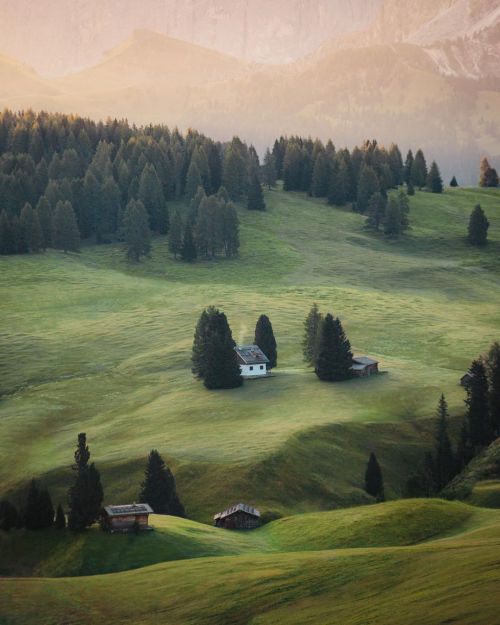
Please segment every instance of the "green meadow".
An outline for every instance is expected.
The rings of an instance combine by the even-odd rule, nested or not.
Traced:
[[[44,477],[58,500],[64,503],[77,432],[86,431],[93,458],[102,472],[107,502],[117,503],[136,498],[146,453],[157,447],[176,471],[180,495],[191,518],[206,521],[219,509],[239,499],[285,515],[368,501],[361,487],[367,455],[374,448],[385,471],[388,495],[397,495],[433,433],[432,417],[440,392],[446,393],[453,416],[462,415],[464,394],[457,382],[472,360],[500,336],[500,191],[459,188],[439,196],[421,192],[411,199],[411,230],[398,242],[365,231],[363,217],[296,193],[266,192],[267,213],[240,212],[242,244],[240,258],[187,265],[171,259],[164,239],[154,241],[152,257],[137,265],[127,263],[120,245],[84,247],[80,254],[47,253],[42,255],[0,258],[1,320],[0,485],[16,496],[32,476]],[[278,343],[278,368],[272,378],[247,382],[242,389],[209,393],[190,374],[190,351],[195,324],[203,307],[213,304],[226,311],[236,342],[252,342],[255,322],[262,312],[271,317]],[[378,358],[383,374],[374,378],[333,385],[320,383],[302,361],[301,346],[304,319],[313,301],[341,318],[356,353]],[[464,240],[470,212],[479,201],[491,222],[489,246],[477,251]]]

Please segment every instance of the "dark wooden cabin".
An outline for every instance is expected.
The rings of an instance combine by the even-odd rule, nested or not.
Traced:
[[[153,513],[152,508],[147,504],[143,504],[117,505],[107,506],[103,509],[101,517],[101,528],[112,533],[118,532],[123,533],[139,530],[145,531],[154,529],[149,524],[149,514]]]
[[[460,385],[465,388],[469,388],[471,386],[474,379],[474,375],[470,373],[466,373],[461,377],[460,381]]]
[[[366,377],[375,374],[379,373],[378,362],[368,357],[364,356],[358,357],[353,357],[353,363],[351,368],[353,377]]]
[[[215,515],[214,516],[214,526],[229,529],[254,529],[260,526],[260,511],[243,503],[239,503]]]

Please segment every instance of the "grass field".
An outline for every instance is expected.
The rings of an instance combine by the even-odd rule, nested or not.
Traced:
[[[94,460],[102,471],[108,502],[135,498],[146,454],[154,446],[168,458],[177,473],[181,496],[191,517],[207,521],[218,508],[239,499],[285,513],[332,507],[340,503],[366,500],[360,486],[368,452],[375,447],[385,472],[388,494],[398,493],[433,426],[423,418],[433,414],[439,394],[445,391],[454,414],[462,413],[463,391],[456,383],[472,359],[500,335],[500,191],[460,189],[437,196],[419,192],[411,201],[412,230],[401,241],[391,242],[363,231],[363,218],[346,210],[334,209],[301,194],[267,193],[268,212],[261,214],[240,210],[242,247],[240,259],[185,265],[169,258],[164,240],[155,242],[152,258],[136,266],[126,263],[120,246],[85,247],[80,255],[50,254],[0,259],[1,325],[0,483],[5,491],[18,490],[31,475],[45,476],[60,501],[67,486],[76,433],[86,430]],[[243,389],[208,393],[190,374],[190,350],[194,326],[202,308],[213,303],[226,311],[237,342],[251,341],[255,323],[261,312],[270,315],[278,341],[279,367],[274,378],[246,383]],[[373,379],[336,385],[321,384],[301,360],[302,322],[313,300],[341,317],[356,352],[377,357],[385,374]],[[470,249],[464,238],[470,210],[479,201],[490,219],[490,243],[485,250]]]
[[[138,566],[138,553],[144,562],[162,552],[165,559],[172,557],[169,541],[180,541],[189,560],[163,563],[126,572],[75,578],[0,578],[0,622],[5,625],[121,624],[127,622],[146,624],[253,625],[267,624],[392,625],[434,625],[441,623],[492,625],[497,619],[499,604],[500,513],[450,502],[409,500],[349,510],[298,516],[280,520],[252,533],[236,534],[166,517],[152,536],[112,536],[91,532],[74,542],[75,548],[68,555],[67,538],[54,538],[37,573],[60,573],[73,557],[73,565],[84,563],[95,573],[99,562],[119,566]],[[17,559],[33,553],[28,542],[22,555],[17,540]],[[4,536],[3,552],[10,553]]]

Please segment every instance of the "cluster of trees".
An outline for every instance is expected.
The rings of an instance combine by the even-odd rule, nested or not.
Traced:
[[[408,496],[433,496],[440,493],[455,476],[479,453],[500,435],[500,344],[494,342],[487,356],[473,361],[468,373],[467,394],[465,402],[467,408],[459,439],[455,447],[451,442],[449,434],[449,418],[448,405],[443,394],[438,402],[437,419],[433,451],[426,453],[423,463],[418,472],[409,479],[406,490]]]
[[[323,381],[333,382],[346,380],[352,377],[353,356],[350,344],[344,331],[340,320],[329,313],[325,316],[320,312],[317,305],[314,303],[304,323],[303,355],[306,362],[313,367],[318,378]]]
[[[211,306],[203,310],[196,326],[192,350],[192,372],[198,380],[202,380],[208,390],[237,388],[243,384],[243,380],[235,349],[236,345],[226,315],[215,307]],[[257,322],[255,330],[254,343],[259,346],[270,361],[268,366],[269,370],[277,366],[277,346],[271,322],[266,315],[261,315]]]
[[[24,505],[20,511],[7,499],[0,501],[0,529],[6,531],[16,528],[25,528],[29,530],[39,530],[54,526],[58,529],[68,528],[74,531],[82,531],[94,524],[100,517],[104,495],[99,472],[91,461],[85,433],[79,433],[73,467],[74,481],[68,492],[68,512],[67,519],[63,508],[60,504],[55,512],[48,489],[41,487],[35,479],[31,480]],[[157,450],[152,450],[148,456],[144,480],[139,491],[139,501],[149,503],[155,513],[185,517],[185,510],[178,497],[174,477]]]
[[[178,255],[183,261],[192,262],[197,258],[212,259],[221,254],[228,258],[236,256],[240,247],[239,234],[239,221],[235,205],[231,200],[226,189],[222,186],[217,193],[207,197],[204,188],[200,186],[195,195],[191,200],[189,214],[185,224],[180,212],[176,211],[173,216],[169,234],[169,249],[176,259]]]
[[[479,185],[482,187],[491,187],[495,188],[499,186],[499,177],[496,169],[492,168],[489,163],[487,158],[485,157],[481,159],[480,166],[480,176]]]
[[[95,239],[98,244],[127,238],[127,225],[123,218],[129,213],[128,221],[145,221],[138,213],[146,212],[148,227],[152,233],[167,234],[170,226],[168,201],[184,198],[190,201],[201,186],[208,197],[224,186],[231,201],[247,201],[250,209],[264,210],[258,155],[253,147],[249,147],[236,137],[228,144],[218,143],[190,129],[186,135],[161,125],[136,128],[125,121],[110,120],[97,123],[85,118],[58,114],[4,111],[0,116],[0,252],[9,254],[35,252],[51,247],[77,251],[80,239]],[[135,245],[128,255],[133,258],[142,255],[148,244]]]

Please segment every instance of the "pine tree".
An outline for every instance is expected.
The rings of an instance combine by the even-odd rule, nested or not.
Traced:
[[[459,186],[457,180],[455,176],[453,176],[450,182],[450,187],[455,188]]]
[[[149,454],[145,471],[144,481],[142,482],[139,497],[139,502],[149,504],[153,510],[155,514],[160,514],[181,517],[186,517],[184,508],[179,499],[176,490],[175,478],[170,470],[157,450],[153,449]]]
[[[23,248],[27,251],[34,253],[38,252],[42,249],[44,244],[42,232],[37,212],[33,210],[30,204],[26,203],[21,212],[20,219],[20,224],[23,242]]]
[[[266,207],[263,195],[262,188],[258,175],[255,172],[251,177],[248,191],[247,208],[251,210],[265,211]]]
[[[323,148],[317,155],[314,164],[312,177],[311,194],[315,197],[328,197],[328,189],[330,173],[329,168],[329,162]]]
[[[405,162],[403,172],[403,180],[407,185],[411,182],[412,178],[411,174],[414,161],[413,153],[409,149]]]
[[[86,442],[86,434],[81,432],[78,436],[77,448],[74,455],[75,461],[72,467],[76,474],[73,486],[69,489],[68,498],[69,502],[68,527],[74,531],[81,531],[90,526],[98,519],[102,505],[103,495],[103,490],[101,485],[99,473],[95,467],[94,463],[89,464],[90,456],[90,452]]]
[[[227,190],[231,199],[236,202],[242,199],[247,191],[247,163],[245,159],[244,150],[240,140],[235,138],[225,153],[223,165],[222,184]]]
[[[202,201],[207,197],[204,188],[201,186],[199,186],[195,195],[190,202],[189,209],[189,218],[188,220],[191,226],[195,225],[197,219],[199,207]]]
[[[318,343],[316,364],[315,365],[315,372],[318,378],[323,381],[334,382],[348,380],[351,376],[351,369],[353,359],[350,344],[345,334],[339,319],[334,319],[331,314],[327,314],[321,326]]]
[[[177,255],[181,250],[183,246],[183,225],[182,218],[178,210],[176,210],[173,216],[170,226],[168,237],[168,243],[170,252],[174,255],[174,258],[177,258]]]
[[[468,229],[468,240],[470,244],[480,247],[486,245],[489,226],[489,222],[481,206],[478,203],[473,210],[470,217]]]
[[[401,217],[401,232],[403,232],[409,228],[410,223],[409,221],[410,203],[408,194],[402,189],[399,189],[397,196],[397,201]]]
[[[435,161],[433,161],[430,169],[427,176],[426,185],[427,189],[434,193],[438,194],[443,192],[443,182],[440,173],[439,169]]]
[[[377,502],[381,502],[385,501],[383,478],[382,471],[377,459],[375,453],[371,452],[367,465],[365,473],[365,491],[370,495],[375,498]]]
[[[40,489],[35,479],[32,478],[28,491],[24,512],[24,526],[29,530],[36,530],[45,529],[52,526],[54,521],[54,511],[48,490],[44,488]]]
[[[80,245],[80,234],[72,204],[68,201],[58,201],[56,205],[53,217],[52,242],[55,249],[62,249],[65,253],[69,251],[78,252]]]
[[[369,228],[379,231],[381,225],[384,219],[386,206],[386,200],[381,193],[377,192],[372,195],[368,204],[366,224]]]
[[[43,237],[43,244],[42,249],[50,248],[52,244],[52,210],[50,204],[45,196],[41,196],[38,202],[36,209]]]
[[[95,221],[96,237],[98,243],[108,243],[112,241],[113,234],[117,231],[118,218],[121,208],[121,194],[117,184],[112,177],[107,177],[101,185],[99,201],[96,207]]]
[[[274,155],[273,155],[268,148],[265,153],[263,171],[264,177],[264,181],[268,188],[270,190],[276,186],[277,177],[276,164],[276,160]]]
[[[182,247],[180,251],[181,255],[181,259],[186,262],[193,262],[197,257],[197,248],[192,229],[189,223],[185,225],[184,231]]]
[[[415,155],[415,158],[411,170],[411,181],[414,186],[421,189],[425,187],[427,180],[428,172],[425,158],[423,153],[420,148]]]
[[[369,201],[372,195],[380,191],[379,181],[376,173],[372,166],[363,165],[361,169],[358,184],[356,207],[357,212],[364,214],[367,210]]]
[[[492,427],[489,410],[489,390],[485,364],[481,358],[472,362],[469,372],[471,379],[469,386],[467,388],[467,397],[465,401],[467,408],[467,412],[466,416],[469,436],[471,447],[475,451],[489,444],[493,439]]]
[[[385,213],[384,224],[384,233],[390,238],[398,238],[402,230],[402,217],[398,202],[392,195],[388,201]]]
[[[302,181],[302,152],[300,147],[295,141],[288,141],[283,162],[283,189],[286,191],[293,191],[300,190]]]
[[[348,194],[347,187],[348,183],[347,178],[347,172],[345,163],[342,158],[339,160],[335,158],[329,166],[328,179],[328,202],[330,205],[343,206],[346,202],[348,198]]]
[[[410,180],[406,185],[406,191],[408,196],[414,196],[415,194],[415,190],[413,185]]]
[[[486,157],[481,159],[480,168],[480,178],[479,185],[482,187],[498,187],[499,183],[499,177],[496,170],[491,167]]]
[[[22,521],[15,506],[9,501],[4,499],[0,501],[0,530],[3,531],[8,532],[12,529],[18,528],[22,525]]]
[[[14,232],[12,226],[11,221],[8,214],[4,209],[0,213],[0,254],[5,255],[17,252],[17,242],[14,242]]]
[[[66,528],[66,518],[64,513],[64,509],[60,503],[57,508],[57,510],[55,520],[55,528],[58,530],[62,530]]]
[[[273,331],[273,329],[270,319],[265,315],[261,315],[258,320],[256,325],[255,332],[254,343],[259,347],[269,360],[267,367],[269,371],[277,366],[277,346]]]
[[[203,379],[206,371],[206,350],[207,336],[210,318],[217,313],[215,307],[209,307],[202,312],[195,329],[192,352],[192,373],[199,379]]]
[[[144,206],[149,216],[149,224],[152,231],[167,235],[169,227],[169,218],[168,211],[162,187],[156,170],[153,164],[147,164],[143,170],[139,182],[138,198]]]
[[[196,161],[192,159],[187,173],[185,191],[186,200],[189,201],[193,200],[198,193],[201,187],[205,196],[205,190],[203,186],[202,181],[201,175],[197,165]]]
[[[40,517],[41,527],[44,528],[52,527],[54,523],[54,509],[51,498],[49,492],[47,488],[42,488],[39,493],[39,513]]]
[[[127,258],[139,263],[141,257],[145,255],[149,255],[151,248],[151,235],[148,223],[148,216],[143,204],[140,200],[131,200],[127,205],[123,219],[124,233],[127,251]]]
[[[316,361],[319,336],[323,318],[316,303],[314,303],[309,312],[304,322],[304,338],[302,343],[304,359],[310,366],[315,366]]]
[[[434,482],[438,492],[444,488],[452,478],[454,474],[454,459],[448,432],[448,421],[449,417],[448,410],[448,406],[444,395],[441,395],[438,406],[437,415],[438,419],[436,428],[435,441],[434,476]]]
[[[489,398],[490,410],[491,426],[493,437],[496,438],[500,436],[500,344],[495,342],[492,346],[489,352],[488,357],[489,389]]]

